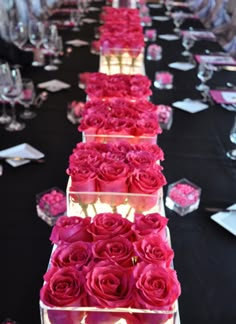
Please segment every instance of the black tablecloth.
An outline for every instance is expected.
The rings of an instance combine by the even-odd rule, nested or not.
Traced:
[[[159,136],[158,143],[165,152],[164,173],[169,184],[185,177],[202,188],[201,202],[198,210],[182,217],[166,208],[166,214],[169,220],[172,244],[175,254],[174,264],[182,287],[182,294],[179,301],[181,324],[219,324],[236,322],[236,310],[234,303],[236,292],[235,274],[236,264],[236,242],[235,237],[210,219],[210,214],[204,211],[204,206],[214,206],[225,207],[236,202],[236,163],[226,158],[226,151],[232,147],[229,138],[229,133],[235,114],[226,110],[215,104],[208,109],[194,115],[175,108],[172,128]],[[1,264],[0,287],[0,321],[9,316],[21,324],[40,324],[39,305],[39,291],[42,285],[52,247],[49,239],[51,228],[37,216],[35,195],[56,185],[65,191],[68,178],[66,172],[68,158],[77,142],[82,141],[81,134],[77,130],[77,126],[70,123],[66,118],[67,104],[73,100],[85,101],[85,92],[78,88],[78,73],[98,70],[99,57],[90,53],[90,46],[75,48],[69,54],[65,43],[65,53],[62,64],[56,72],[47,72],[42,68],[30,67],[22,69],[22,75],[33,79],[35,84],[52,79],[58,79],[71,84],[71,88],[57,93],[50,93],[48,99],[37,112],[36,118],[26,122],[27,126],[23,131],[16,133],[8,133],[0,125],[0,150],[26,142],[46,154],[46,163],[38,165],[32,163],[15,168],[3,162],[4,172],[0,180],[0,198],[1,206],[0,229],[0,256]],[[157,39],[157,43],[163,47],[163,59],[157,62],[145,61],[146,73],[153,82],[155,71],[169,69],[174,73],[174,88],[170,90],[158,90],[153,87],[152,101],[156,104],[170,104],[177,100],[187,98],[198,99],[201,95],[194,89],[198,82],[196,69],[184,72],[168,68],[168,63],[183,59],[181,40],[168,41]],[[79,37],[87,41],[93,41],[94,29],[99,23],[84,24],[78,34],[68,29],[59,30],[65,41]],[[212,88],[223,87],[227,81],[234,82],[236,72],[216,71],[209,83]],[[198,41],[191,51],[195,53],[203,53],[206,48],[213,51],[222,50],[216,42]],[[152,21],[159,34],[172,32],[174,23],[170,20],[165,22]],[[203,28],[199,21],[187,19],[181,28]],[[161,15],[164,9],[151,9],[151,15]],[[88,16],[94,18],[98,17],[99,12],[91,12]],[[103,3],[93,2],[93,6],[100,7]],[[163,191],[166,195],[167,185]],[[18,112],[22,109],[19,105]]]

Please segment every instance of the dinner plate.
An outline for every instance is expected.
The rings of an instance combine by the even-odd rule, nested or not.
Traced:
[[[236,236],[236,213],[235,209],[236,207],[236,203],[228,208],[228,210],[233,209],[235,210],[230,212],[226,211],[227,212],[222,211],[215,214],[211,216],[211,219],[224,228],[231,233]]]
[[[22,143],[22,144],[11,147],[0,151],[0,157],[8,156],[9,157],[13,157],[32,158],[39,159],[45,156],[44,155],[44,154],[32,146],[26,143]],[[6,159],[6,162],[12,166],[13,167],[17,167],[28,163],[31,162],[26,160],[20,161],[15,161],[10,159]]]

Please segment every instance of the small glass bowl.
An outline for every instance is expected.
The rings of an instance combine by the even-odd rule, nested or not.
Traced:
[[[157,61],[162,59],[162,47],[158,45],[154,44],[152,44],[147,47],[147,52],[146,59],[149,60]]]
[[[38,216],[48,224],[48,225],[53,226],[59,217],[66,215],[66,193],[57,187],[53,187],[43,192],[36,195],[36,201],[37,205],[36,206]]]
[[[167,194],[165,204],[168,208],[174,211],[181,216],[183,216],[197,209],[199,205],[200,202],[201,188],[196,185],[188,180],[184,178],[168,186]]]
[[[159,89],[172,89],[173,87],[173,76],[170,72],[166,71],[159,71],[155,73],[155,77],[154,86]]]

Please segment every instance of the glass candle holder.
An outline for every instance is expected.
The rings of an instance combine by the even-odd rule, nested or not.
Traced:
[[[162,129],[169,130],[171,127],[173,120],[173,111],[172,107],[165,105],[158,105],[157,116],[158,114],[158,120],[160,125]]]
[[[162,59],[162,47],[158,45],[154,44],[152,44],[148,46],[147,51],[147,57],[146,55],[147,60],[150,60],[157,61],[161,59]]]
[[[154,86],[159,89],[172,89],[173,87],[173,76],[170,72],[166,71],[155,72],[155,77]]]
[[[166,198],[165,205],[170,209],[174,211],[181,216],[183,216],[197,209],[199,205],[201,192],[201,188],[184,178],[180,180],[170,185],[169,185]]]
[[[157,33],[158,32],[154,29],[147,29],[145,32],[145,41],[153,42],[156,41]]]
[[[60,189],[56,187],[54,187],[36,195],[37,209],[38,216],[48,224],[48,225],[53,226],[58,218],[61,216],[66,215],[66,196],[65,192]]]

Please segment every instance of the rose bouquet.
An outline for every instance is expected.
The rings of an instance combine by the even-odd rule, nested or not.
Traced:
[[[78,143],[69,158],[69,165],[66,172],[70,176],[67,189],[67,199],[68,213],[84,217],[90,214],[94,214],[102,208],[103,211],[112,211],[123,210],[127,217],[133,217],[134,211],[142,212],[146,212],[153,209],[160,210],[161,189],[166,183],[159,161],[163,159],[163,153],[159,146],[152,144],[139,144],[133,145],[126,142],[121,142],[105,144],[94,142],[88,143]]]
[[[104,143],[117,141],[117,139],[127,140],[131,143],[150,143],[155,144],[157,141],[157,135],[163,131],[159,125],[157,114],[157,106],[146,100],[139,100],[135,102],[122,98],[112,98],[107,100],[95,99],[89,101],[85,104],[80,122],[79,131],[84,132],[86,142],[91,141],[106,142]]]
[[[90,100],[91,99],[99,98],[101,99],[105,99],[113,97],[124,97],[131,100],[146,99],[152,94],[151,88],[151,82],[148,77],[140,74],[129,75],[121,74],[108,75],[104,73],[96,72],[90,74],[87,80],[85,90]]]
[[[93,219],[89,218],[71,217],[64,216],[59,219],[52,231],[50,239],[55,245],[51,256],[49,269],[44,276],[44,284],[40,292],[40,299],[41,313],[46,322],[44,323],[60,324],[64,323],[77,324],[82,322],[87,324],[100,323],[113,324],[120,320],[130,324],[136,323],[143,324],[155,323],[160,324],[172,319],[176,310],[175,303],[181,292],[176,273],[171,267],[174,253],[169,244],[166,234],[167,219],[159,214],[142,215],[136,214],[133,223],[124,218],[119,214],[103,213],[96,215]]]

